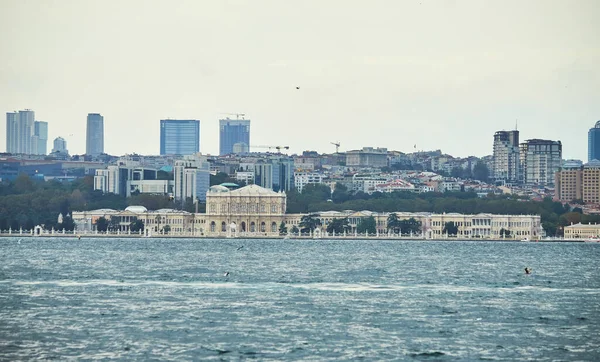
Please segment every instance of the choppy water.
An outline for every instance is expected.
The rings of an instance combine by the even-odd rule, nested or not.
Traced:
[[[302,360],[591,360],[600,360],[600,243],[419,242],[415,241],[235,240],[87,239],[22,239],[0,239],[0,360],[44,359],[225,360],[249,359]],[[522,273],[525,266],[533,267],[533,275]]]

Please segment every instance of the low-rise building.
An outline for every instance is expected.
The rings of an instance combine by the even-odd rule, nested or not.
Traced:
[[[576,224],[572,224],[564,227],[564,239],[584,239],[593,238],[595,239],[600,238],[600,225],[596,224],[582,224],[581,222]]]

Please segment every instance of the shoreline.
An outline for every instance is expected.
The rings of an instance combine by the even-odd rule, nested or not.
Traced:
[[[423,238],[390,236],[385,235],[373,236],[356,235],[346,236],[329,236],[325,237],[303,236],[238,236],[234,237],[228,236],[209,236],[179,235],[154,235],[150,236],[126,234],[65,234],[59,233],[38,235],[13,233],[1,233],[0,238],[47,238],[84,239],[187,239],[208,240],[224,239],[255,240],[265,239],[280,240],[325,240],[329,241],[338,240],[352,240],[413,241],[431,242],[434,241],[466,241],[481,242],[479,241],[493,242],[546,243],[582,243],[586,240],[578,239],[545,239],[524,241],[516,239],[467,238],[437,238],[427,239]]]

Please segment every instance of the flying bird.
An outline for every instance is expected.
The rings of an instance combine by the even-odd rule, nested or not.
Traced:
[[[298,90],[301,88],[298,86],[295,88]]]

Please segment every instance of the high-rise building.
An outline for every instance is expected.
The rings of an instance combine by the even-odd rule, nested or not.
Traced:
[[[199,152],[200,148],[200,120],[168,120],[160,120],[160,155],[191,155]]]
[[[32,144],[32,154],[43,155],[47,155],[48,127],[48,123],[43,121],[34,121],[34,134]]]
[[[523,182],[530,185],[537,185],[542,186],[554,184],[555,179],[555,173],[561,168],[562,154],[562,145],[560,141],[556,141],[536,139],[532,139],[520,144],[520,157],[522,172]]]
[[[67,144],[65,139],[61,137],[58,137],[54,139],[53,143],[53,147],[52,151],[53,153],[58,152],[68,154]]]
[[[173,168],[174,180],[174,198],[178,201],[185,201],[188,197],[193,200],[206,201],[206,193],[210,186],[210,164],[205,157],[194,156],[185,156],[183,160],[176,161]]]
[[[225,155],[234,153],[237,151],[242,152],[246,152],[249,150],[250,142],[250,120],[232,120],[227,118],[219,120],[220,126],[220,148],[219,155]]]
[[[595,159],[600,161],[600,121],[597,121],[593,128],[589,129],[588,134],[588,163]]]
[[[519,137],[519,130],[514,130],[512,131],[499,131],[494,134],[493,155],[493,178],[497,181],[508,183],[516,183],[519,179],[520,162]]]
[[[34,153],[37,147],[33,147],[34,127],[35,118],[34,111],[30,110],[24,110],[16,112],[7,112],[7,152],[11,153],[30,154]]]
[[[86,142],[86,154],[92,156],[97,156],[104,153],[104,120],[102,115],[95,113],[90,113],[87,117]]]

